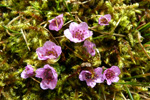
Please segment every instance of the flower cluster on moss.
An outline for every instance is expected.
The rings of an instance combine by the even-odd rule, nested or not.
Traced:
[[[90,71],[86,70],[82,70],[80,74],[79,75],[79,79],[82,81],[86,81],[87,85],[93,88],[96,84],[97,83],[102,83],[104,80],[102,74],[102,68],[98,67],[99,68],[95,68],[92,74]]]
[[[54,68],[50,66],[47,63],[45,66],[44,64],[44,68],[38,68],[35,73],[36,73],[36,77],[38,78],[42,78],[42,82],[40,83],[40,87],[45,90],[46,89],[54,89],[56,87],[57,81],[57,77],[58,77],[57,73]],[[57,60],[60,55],[62,51],[61,52],[61,47],[56,45],[56,44],[50,41],[47,41],[45,42],[43,47],[40,47],[36,49],[36,52],[38,56],[38,59],[41,60],[53,59],[55,60],[56,58]],[[25,67],[26,69],[21,73],[21,77],[26,79],[27,78],[28,78],[34,75],[33,68],[32,69],[31,65],[29,65]]]
[[[0,88],[1,94],[0,98],[3,100],[7,99],[10,100],[25,100],[29,99],[33,100],[50,99],[61,99],[65,100],[67,99],[76,100],[74,99],[84,100],[95,99],[93,100],[114,99],[118,100],[127,99],[132,99],[138,100],[148,98],[149,88],[149,82],[150,62],[149,58],[150,53],[149,44],[150,32],[149,27],[150,14],[148,10],[149,5],[148,0],[85,0],[43,0],[20,0],[22,1],[14,0],[1,0],[0,7],[0,31],[1,29],[0,40]],[[69,29],[69,26],[73,21],[79,24],[85,21],[88,25],[88,30],[93,32],[93,35],[81,42],[76,43],[69,40],[64,34],[64,30]],[[49,90],[43,91],[40,85],[43,79],[36,77],[36,70],[43,68],[47,64],[54,68],[58,75],[57,86],[51,91],[48,84],[44,84]],[[52,41],[61,47],[63,53],[58,58],[43,60],[39,60],[36,52],[36,49],[43,46],[46,41]],[[79,77],[78,75],[83,71],[89,71],[94,77],[94,69],[99,67],[103,69],[102,75],[108,78],[102,83],[96,83],[95,88],[87,87],[86,81],[80,81]],[[107,71],[104,75],[105,70],[109,69],[112,65],[119,66],[120,70],[122,70],[119,82],[112,84],[113,82],[118,80],[118,78],[114,79],[110,77],[114,75],[115,71],[111,70]],[[91,50],[88,46],[84,46],[85,40],[95,44]],[[105,14],[111,14],[111,21],[109,21]],[[63,23],[64,23],[60,29],[59,24],[63,19]],[[63,14],[63,17],[57,19],[56,17]],[[99,21],[104,24],[110,23],[108,25],[100,25]],[[128,89],[131,94],[124,92]],[[34,69],[26,68],[29,65]],[[111,86],[107,86],[107,79],[109,85],[111,82]],[[24,74],[19,77],[22,71]],[[20,79],[22,78],[29,78],[27,79]],[[49,29],[53,27],[53,29]]]
[[[103,69],[99,67],[94,69],[95,70],[91,73],[90,71],[86,70],[82,70],[80,74],[79,75],[79,79],[82,81],[86,81],[87,85],[93,88],[96,84],[97,83],[103,83],[106,78],[106,80],[108,85],[111,85],[112,82],[118,82],[119,78],[118,75],[121,73],[119,68],[116,66],[112,66],[112,67],[105,70],[103,74],[102,75]]]
[[[84,41],[84,43],[83,47],[85,47],[86,48],[88,53],[92,55],[90,56],[94,56],[96,52],[95,51],[96,45],[93,43],[87,40],[85,40],[93,35],[93,32],[88,30],[88,26],[87,23],[83,22],[79,24],[72,22],[69,27],[69,29],[67,29],[64,31],[64,35],[71,41],[75,43],[78,43]],[[105,70],[103,76],[102,73],[103,69],[99,67],[94,69],[93,73],[87,70],[82,70],[80,74],[79,75],[79,79],[82,81],[86,81],[87,85],[93,88],[96,84],[97,83],[102,83],[104,80],[105,79],[107,80],[107,84],[110,85],[112,81],[113,82],[117,82],[119,79],[119,77],[117,77],[120,73],[120,69],[116,66],[112,66],[112,68]],[[58,77],[57,73],[54,68],[47,64],[43,66],[45,67],[44,68],[40,68],[36,70],[36,77],[38,78],[42,78],[42,82],[40,84],[41,88],[45,90],[46,89],[53,89],[56,87],[57,81],[58,80],[57,77]],[[57,46],[54,42],[48,41],[47,40],[44,44],[44,46],[42,47],[37,48],[36,51],[39,60],[56,59],[59,57],[62,51],[60,46]],[[51,20],[49,20],[49,29],[52,30],[58,31],[62,28],[63,22],[63,14],[60,15]],[[27,78],[33,76],[33,68],[29,65],[28,65],[21,75],[22,78]],[[108,23],[111,19],[111,17],[110,13],[99,18],[99,24],[102,25],[108,25]],[[115,69],[117,69],[117,72],[115,72]]]

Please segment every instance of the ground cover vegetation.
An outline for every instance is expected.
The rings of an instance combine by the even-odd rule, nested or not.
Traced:
[[[0,75],[0,99],[3,100],[130,100],[150,100],[150,30],[150,0],[1,0],[0,3]]]

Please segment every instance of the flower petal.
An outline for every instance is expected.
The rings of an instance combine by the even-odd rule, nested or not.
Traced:
[[[103,73],[103,79],[106,79],[107,68]]]
[[[51,81],[48,85],[49,88],[53,90],[56,86],[57,84],[57,80],[55,79]]]
[[[79,75],[79,79],[82,81],[86,80],[85,75],[85,74],[89,73],[90,74],[92,73],[86,70],[82,70],[80,74]]]
[[[84,40],[92,36],[93,34],[93,32],[88,30],[87,30],[85,35],[84,33]]]
[[[62,51],[61,52],[61,47],[55,44],[55,43],[51,41],[47,41],[43,44],[45,45],[42,47],[37,48],[36,52],[38,56],[38,59],[41,60],[53,59],[57,59],[60,55]]]
[[[91,87],[92,89],[96,84],[96,82],[95,82],[91,80],[92,81],[86,81],[87,85]]]
[[[114,82],[118,82],[119,81],[119,77],[115,77],[110,81]]]
[[[44,90],[48,89],[48,87],[44,82],[43,80],[40,84],[40,87]]]
[[[98,23],[101,25],[109,25],[109,23],[111,19],[111,15],[110,14],[106,14],[106,15],[100,17]]]
[[[92,55],[93,57],[95,54],[96,53],[94,48],[92,48],[97,46],[93,43],[87,40],[85,40],[84,43],[83,47],[85,47],[87,49],[88,53]]]
[[[101,20],[106,18],[103,16],[102,15],[99,19],[98,23],[101,25],[104,25]]]
[[[85,39],[84,44],[83,46],[89,48],[87,47],[92,48],[97,46],[93,43],[87,40],[86,41]]]
[[[58,31],[62,28],[64,21],[63,23],[63,18],[60,19],[61,22],[57,28],[57,32]]]
[[[110,14],[107,14],[103,16],[106,17],[108,21],[108,23],[111,19],[111,15]]]
[[[82,42],[84,40],[79,40],[76,38],[74,38],[73,39],[72,34],[69,30],[70,29],[67,29],[64,31],[64,35],[71,41],[75,43]]]
[[[48,21],[50,24],[49,25],[49,29],[52,30],[59,31],[62,27],[64,22],[63,19],[63,14],[60,15]]]
[[[25,72],[30,76],[32,76],[34,74],[34,70],[32,66],[30,65],[28,65],[24,68],[28,71]]]
[[[43,78],[41,79],[45,78],[43,76],[45,69],[43,68],[38,68],[36,71],[36,76],[34,77]]]
[[[40,60],[46,60],[47,58],[43,55],[45,55],[46,49],[42,47],[40,47],[36,49],[36,53],[37,53],[39,61]]]
[[[84,30],[88,30],[88,26],[86,22],[83,22],[79,24],[79,28],[83,29]]]
[[[118,76],[121,72],[119,68],[117,67],[119,66],[112,66],[110,69],[114,71],[116,76]]]
[[[56,18],[60,18],[58,17],[63,18],[63,14],[58,15]]]
[[[76,38],[71,39],[73,40],[69,40],[75,43],[78,43],[83,41],[85,40],[79,40]]]
[[[71,23],[70,24],[69,29],[71,32],[75,30],[76,30],[76,27],[77,29],[79,24],[75,23],[77,22],[73,22]]]
[[[22,70],[21,77],[25,79],[29,77],[26,73],[25,69],[23,72]]]
[[[112,81],[107,79],[107,84],[110,85],[111,85]]]
[[[64,31],[64,35],[70,40],[72,40],[73,37],[72,36],[71,31],[70,33],[69,29],[67,29]]]
[[[34,75],[34,70],[31,65],[27,65],[23,71],[22,70],[21,77],[25,79]]]
[[[64,35],[71,41],[75,43],[81,42],[85,40],[87,38],[88,38],[94,34],[92,32],[88,30],[88,26],[87,23],[83,22],[79,24],[75,23],[77,22],[72,22],[69,27],[69,29],[67,29],[64,31]]]
[[[98,83],[102,83],[104,81],[103,77],[102,72],[103,69],[99,67],[97,68],[95,68],[94,71],[96,75],[97,75],[95,80],[94,81]]]
[[[103,83],[104,81],[103,76],[102,75],[98,75],[100,76],[94,80],[96,83]]]
[[[61,47],[60,46],[56,46],[54,47],[56,52],[57,52],[57,59],[59,57],[62,52]]]
[[[56,59],[56,56],[52,55],[47,55],[49,56],[45,56],[45,58],[50,59]]]
[[[99,67],[98,67],[94,69],[94,72],[98,75],[102,75],[102,73],[103,69]]]
[[[54,78],[57,78],[58,76],[54,68],[52,67],[48,64],[46,64],[45,66],[44,64],[44,69],[51,69],[51,70],[53,74]]]
[[[55,43],[50,41],[46,41],[43,46],[44,47],[48,49],[49,51],[53,46],[57,46],[56,45]]]

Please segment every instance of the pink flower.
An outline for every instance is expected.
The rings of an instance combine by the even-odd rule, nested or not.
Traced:
[[[95,68],[94,71],[94,75],[91,75],[93,74],[89,71],[85,70],[81,71],[81,73],[79,75],[79,79],[82,81],[86,81],[87,85],[91,87],[92,89],[96,84],[97,83],[102,83],[104,81],[102,73],[102,68],[98,67],[99,68]]]
[[[21,72],[21,77],[25,79],[33,76],[34,74],[34,70],[31,65],[27,65],[25,68],[25,70],[23,70],[22,74]]]
[[[111,19],[111,15],[109,14],[105,14],[107,15],[102,16],[99,18],[99,22],[97,22],[101,25],[109,25],[109,23]]]
[[[118,75],[121,73],[119,68],[116,66],[112,66],[112,67],[105,70],[103,74],[103,78],[106,79],[108,85],[111,85],[112,82],[118,82],[119,78]]]
[[[78,24],[74,22],[72,22],[69,27],[69,29],[67,29],[64,31],[64,35],[71,41],[75,43],[81,42],[85,40],[87,38],[88,38],[93,35],[92,31],[90,31],[89,32],[87,23],[83,22],[79,24]]]
[[[42,78],[42,83],[41,81],[40,86],[43,90],[50,89],[54,89],[56,86],[57,82],[57,78],[58,76],[54,68],[50,66],[47,64],[43,66],[45,67],[44,68],[40,68],[36,70],[36,77],[41,78]]]
[[[63,14],[62,14],[58,16],[53,19],[52,19],[47,22],[51,23],[49,25],[49,29],[52,30],[59,31],[62,27],[64,22],[63,19]]]
[[[57,59],[60,55],[62,51],[61,52],[61,47],[50,41],[46,41],[43,47],[40,47],[36,49],[36,53],[37,53],[39,61],[40,60],[54,59]]]
[[[84,42],[83,48],[84,47],[87,49],[88,53],[92,55],[93,56],[94,56],[96,52],[95,51],[94,47],[95,47],[97,46],[93,43],[87,40],[85,41]]]

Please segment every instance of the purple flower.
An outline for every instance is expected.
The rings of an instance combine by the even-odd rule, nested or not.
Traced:
[[[54,59],[57,59],[60,55],[62,51],[61,52],[61,47],[56,45],[56,44],[50,41],[46,41],[43,47],[40,47],[36,49],[36,52],[38,56],[39,61],[40,60]]]
[[[94,47],[95,47],[97,46],[93,43],[87,40],[85,41],[84,42],[83,48],[84,47],[87,49],[88,53],[92,55],[93,56],[94,56],[96,52],[95,51]]]
[[[94,73],[93,74],[89,71],[85,70],[81,71],[81,73],[79,75],[79,79],[82,81],[86,81],[87,85],[91,87],[92,89],[96,84],[97,83],[102,83],[104,81],[102,73],[102,68],[99,67],[94,69]]]
[[[50,89],[54,89],[56,86],[57,82],[57,78],[58,76],[54,68],[50,66],[47,64],[43,66],[45,67],[44,68],[40,68],[36,70],[36,77],[41,78],[42,78],[42,83],[41,81],[40,86],[43,90]]]
[[[105,70],[103,74],[103,78],[107,80],[107,84],[110,85],[111,85],[112,82],[118,82],[119,78],[118,75],[121,73],[119,68],[116,66],[112,66],[112,67]]]
[[[33,76],[34,74],[34,70],[31,65],[27,65],[25,68],[25,70],[23,70],[22,74],[21,72],[21,77],[25,79]]]
[[[97,22],[101,25],[109,25],[109,23],[111,19],[111,15],[109,14],[105,14],[107,15],[102,16],[99,18],[99,22]]]
[[[63,14],[62,14],[58,16],[53,19],[52,19],[47,22],[51,23],[49,25],[49,29],[52,30],[59,31],[62,27],[64,22],[63,19]]]
[[[93,32],[88,30],[88,26],[87,23],[83,22],[79,24],[75,23],[76,22],[72,22],[69,27],[69,29],[67,29],[64,31],[64,35],[71,41],[75,43],[84,41],[87,37],[88,38],[93,35]]]

